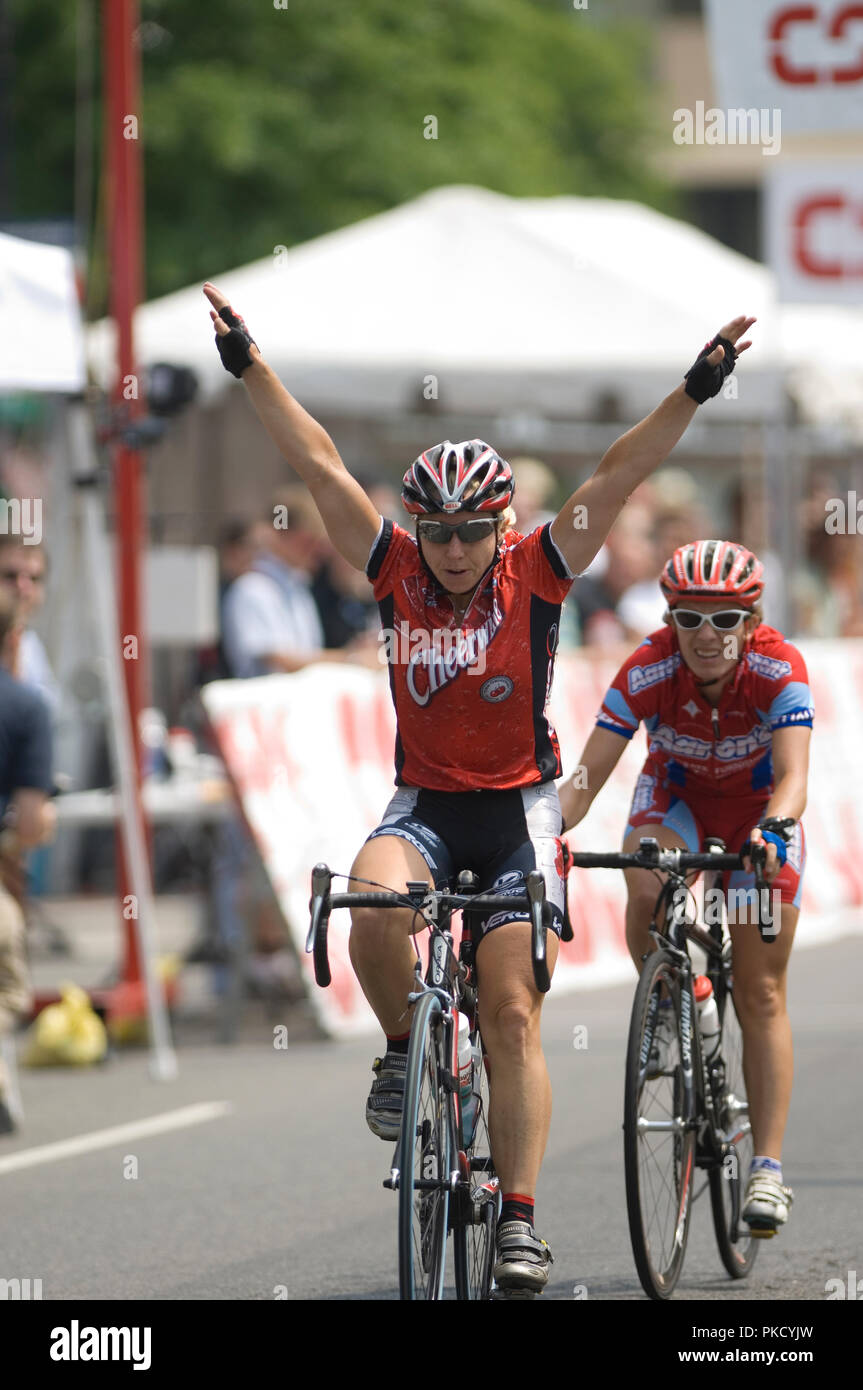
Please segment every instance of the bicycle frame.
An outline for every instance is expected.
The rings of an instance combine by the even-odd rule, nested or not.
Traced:
[[[432,928],[429,946],[429,958],[425,976],[421,978],[421,963],[418,959],[415,970],[419,987],[408,995],[408,1004],[416,1004],[424,994],[434,994],[440,1002],[445,1055],[449,1060],[449,1072],[446,1079],[450,1100],[446,1107],[450,1154],[457,1157],[459,1150],[459,1130],[461,1118],[461,1106],[458,1082],[458,1071],[456,1015],[461,996],[459,971],[461,963],[455,960],[454,939],[450,930],[452,908],[446,904],[441,910],[442,919]],[[456,1191],[462,1171],[457,1167],[450,1170],[445,1178],[414,1180],[414,1187],[440,1188],[443,1180],[453,1196]],[[395,1163],[383,1185],[393,1190],[398,1189],[400,1172],[405,1167],[401,1151],[402,1138],[401,1134],[394,1155]]]
[[[706,1169],[721,1165],[736,1136],[729,1136],[720,1130],[715,1101],[714,1073],[723,1060],[720,1054],[709,1059],[704,1055],[700,1031],[695,1022],[694,973],[687,946],[691,940],[704,951],[707,958],[706,973],[719,1000],[716,987],[721,977],[725,961],[722,923],[708,930],[698,923],[685,920],[677,910],[681,894],[691,894],[684,875],[671,872],[660,887],[649,932],[657,945],[677,957],[680,968],[681,994],[681,1055],[683,1090],[682,1128],[697,1127],[696,1166]],[[650,1129],[677,1128],[676,1121],[647,1123]],[[709,886],[716,891],[721,885],[721,872],[716,872]],[[657,921],[663,913],[668,931],[664,934],[657,928]],[[723,992],[721,1004],[724,1011],[728,1004]]]
[[[316,981],[325,988],[331,981],[327,949],[327,927],[333,908],[412,909],[414,935],[422,924],[430,929],[428,964],[424,974],[419,957],[415,969],[415,988],[408,994],[408,1004],[414,1006],[405,1080],[404,1116],[390,1170],[383,1185],[399,1194],[399,1277],[403,1297],[414,1298],[418,1287],[431,1300],[442,1296],[446,1239],[453,1233],[456,1287],[459,1298],[487,1297],[492,1283],[492,1265],[499,1193],[487,1131],[488,1116],[480,1099],[470,1135],[464,1132],[458,1057],[458,1013],[464,1013],[476,1035],[476,1007],[472,924],[475,917],[510,909],[529,916],[531,928],[531,959],[536,989],[543,993],[551,986],[546,954],[546,905],[544,876],[538,869],[526,873],[522,892],[477,892],[475,875],[466,871],[459,875],[460,893],[431,890],[426,881],[408,881],[403,892],[330,893],[332,873],[324,863],[313,869],[307,952],[313,953]],[[458,959],[455,955],[451,921],[455,910],[467,910]],[[418,1126],[420,1099],[429,1083],[435,1092],[435,1104]],[[423,1232],[425,1193],[433,1213]],[[419,1218],[419,1266],[415,1262],[418,1246],[413,1214]],[[478,1141],[480,1116],[485,1122],[485,1142]],[[487,1184],[475,1174],[491,1174]],[[482,1095],[482,1079],[477,1083],[478,1097]]]

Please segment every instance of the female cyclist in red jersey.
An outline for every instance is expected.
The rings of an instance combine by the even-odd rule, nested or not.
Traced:
[[[780,930],[772,942],[763,942],[746,899],[755,878],[742,870],[726,876],[725,889],[737,890],[730,901],[746,903],[742,913],[729,908],[736,1005],[743,1037],[743,1060],[755,1153],[748,1178],[743,1215],[755,1235],[770,1236],[787,1220],[793,1193],[782,1181],[781,1151],[792,1086],[792,1040],[786,1005],[786,973],[799,910],[805,847],[800,819],[805,806],[812,705],[806,668],[799,651],[779,632],[761,622],[762,564],[750,551],[729,541],[703,540],[678,548],[663,570],[659,584],[668,604],[665,628],[651,634],[625,663],[611,684],[579,762],[578,787],[568,780],[559,789],[565,828],[570,829],[582,820],[642,720],[648,732],[648,756],[637,781],[623,849],[635,852],[642,836],[654,836],[662,846],[699,851],[706,836],[721,837],[730,853],[750,842],[767,844],[766,878],[781,897]],[[628,898],[626,918],[627,943],[637,968],[653,944],[648,934],[656,897],[655,875],[645,870],[626,871]],[[667,1039],[659,1029],[653,1065],[660,1072]]]
[[[245,383],[260,420],[287,461],[309,487],[335,548],[372,581],[382,617],[397,724],[395,796],[354,862],[353,875],[398,889],[420,878],[440,886],[466,867],[477,873],[483,889],[518,892],[524,872],[539,866],[555,916],[548,947],[549,970],[555,966],[563,900],[560,808],[554,781],[561,774],[557,738],[545,715],[562,604],[574,576],[589,565],[630,493],[664,460],[691,422],[698,404],[718,393],[755,319],[736,317],[704,348],[684,380],[652,413],[612,445],[593,474],[571,497],[554,521],[523,537],[511,529],[513,482],[511,467],[481,440],[441,444],[422,453],[405,475],[402,498],[416,522],[416,536],[382,518],[345,467],[326,431],[293,399],[267,364],[224,295],[208,284],[205,288],[224,366]],[[499,912],[486,923],[475,953],[482,981],[483,1043],[491,1063],[490,1136],[503,1199],[494,1276],[501,1288],[540,1291],[547,1283],[550,1251],[534,1231],[534,1193],[550,1123],[550,1086],[540,1041],[541,996],[533,983],[527,914]],[[365,1112],[370,1129],[390,1142],[399,1136],[409,1023],[406,999],[413,986],[412,914],[359,909],[352,913],[351,958],[361,986],[387,1037]]]

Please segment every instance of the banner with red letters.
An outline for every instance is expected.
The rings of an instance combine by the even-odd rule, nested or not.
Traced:
[[[707,0],[706,11],[708,36],[717,100],[726,111],[739,108],[778,112],[783,133],[858,132],[863,128],[863,4],[850,0],[744,0]]]
[[[849,304],[863,302],[863,159],[852,161],[794,161],[789,164],[771,165],[765,184],[765,260],[777,276],[779,296],[783,301]]]
[[[296,674],[214,683],[203,688],[202,696],[222,753],[295,945],[307,969],[309,993],[324,1028],[333,1035],[361,1034],[377,1027],[349,963],[347,912],[333,914],[328,941],[333,983],[326,991],[315,986],[310,958],[304,955],[312,868],[319,860],[346,876],[362,842],[379,821],[393,791],[394,717],[385,673],[347,665],[320,664]],[[861,731],[861,693],[863,689],[863,641],[800,643],[808,665],[816,713],[808,804],[804,817],[808,855],[796,948],[863,928],[863,735]],[[635,978],[624,942],[625,886],[619,871],[577,871],[570,876],[569,904],[575,939],[563,944],[552,988],[557,992]],[[607,686],[627,652],[593,657],[582,651],[558,657],[549,710],[559,736],[565,775],[573,773]],[[645,754],[645,737],[638,732],[585,820],[569,838],[574,849],[619,849],[635,780]],[[333,891],[343,891],[345,879],[335,881]]]

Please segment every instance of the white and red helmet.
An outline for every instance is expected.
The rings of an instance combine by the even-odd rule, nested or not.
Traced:
[[[660,586],[669,606],[684,598],[732,599],[742,607],[751,607],[757,602],[763,591],[764,566],[753,553],[741,545],[728,541],[709,539],[686,544],[678,548],[666,564],[660,577]]]
[[[403,476],[402,502],[410,514],[470,512],[501,512],[511,503],[514,490],[514,479],[511,467],[493,448],[480,439],[454,443],[448,440],[422,453]]]

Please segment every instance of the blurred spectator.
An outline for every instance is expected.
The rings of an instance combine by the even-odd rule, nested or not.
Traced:
[[[403,525],[406,515],[398,491],[389,484],[379,480],[373,481],[360,479],[361,484],[381,516],[385,519],[396,521]]]
[[[830,638],[863,635],[863,559],[859,537],[851,528],[856,526],[856,517],[845,515],[845,530],[827,530],[827,519],[834,511],[837,498],[847,503],[848,490],[840,487],[837,477],[826,470],[817,470],[810,480],[809,493],[802,507],[801,528],[804,539],[804,561],[791,584],[797,617],[796,630],[802,634]]]
[[[709,523],[703,509],[696,503],[692,502],[660,512],[654,519],[655,559],[654,567],[649,577],[630,586],[621,596],[617,606],[617,614],[630,636],[639,640],[662,626],[666,605],[658,581],[661,570],[676,549],[694,540],[707,538]]]
[[[730,496],[730,520],[727,538],[738,541],[756,554],[764,566],[764,591],[762,606],[765,623],[777,627],[784,618],[780,599],[784,592],[785,578],[782,563],[779,556],[769,548],[769,532],[764,488],[757,481],[754,485],[741,478],[733,487]]]
[[[48,798],[52,787],[50,711],[40,696],[15,678],[21,635],[16,606],[7,589],[0,592],[0,828],[0,1034],[9,1033],[31,1004],[25,952],[25,924],[22,905],[26,881],[23,853],[52,837],[56,819],[54,809]],[[0,1134],[10,1132],[16,1127],[5,1094],[6,1080],[0,1060]]]
[[[631,501],[620,514],[598,555],[582,576],[577,576],[572,589],[572,599],[576,606],[583,644],[589,647],[604,648],[640,638],[644,634],[632,631],[617,610],[622,595],[634,585],[650,579],[655,583],[658,566],[653,538],[653,519],[651,509],[645,503]]]
[[[239,575],[228,587],[223,604],[223,645],[231,675],[249,677],[275,671],[293,672],[322,657],[324,634],[311,589],[311,577],[329,548],[326,533],[314,503],[305,487],[292,485],[281,490],[273,497],[265,537],[265,547],[256,555],[253,568]]]
[[[322,562],[314,576],[311,587],[323,629],[325,646],[329,649],[346,649],[346,655],[362,660],[369,658],[376,664],[380,646],[378,639],[378,610],[370,584],[364,573],[351,565],[331,546],[330,552]],[[387,483],[360,477],[359,481],[381,515],[386,519],[397,520],[404,514],[398,495]]]
[[[232,518],[222,525],[218,539],[219,583],[219,598],[223,598],[229,586],[236,578],[253,568],[257,545],[256,528],[257,523],[241,518]]]
[[[41,639],[29,625],[44,601],[47,572],[47,556],[42,544],[24,544],[19,536],[0,532],[0,577],[5,591],[16,600],[21,630],[17,675],[24,684],[38,690],[54,716],[58,713],[61,699],[60,692]]]
[[[511,460],[515,481],[514,504],[517,519],[516,530],[526,536],[539,526],[554,519],[556,512],[552,506],[557,487],[557,480],[552,470],[540,460],[528,457],[516,457]]]
[[[371,634],[373,645],[377,648],[376,630],[378,625],[378,610],[368,578],[336,551],[320,566],[312,581],[311,592],[317,606],[323,630],[325,646],[329,649],[345,648]]]
[[[240,518],[231,518],[220,529],[217,541],[217,549],[219,569],[219,589],[218,593],[220,637],[217,643],[198,652],[194,685],[199,686],[215,680],[228,678],[232,674],[224,645],[224,601],[231,584],[243,574],[253,570],[256,550],[256,524]]]

